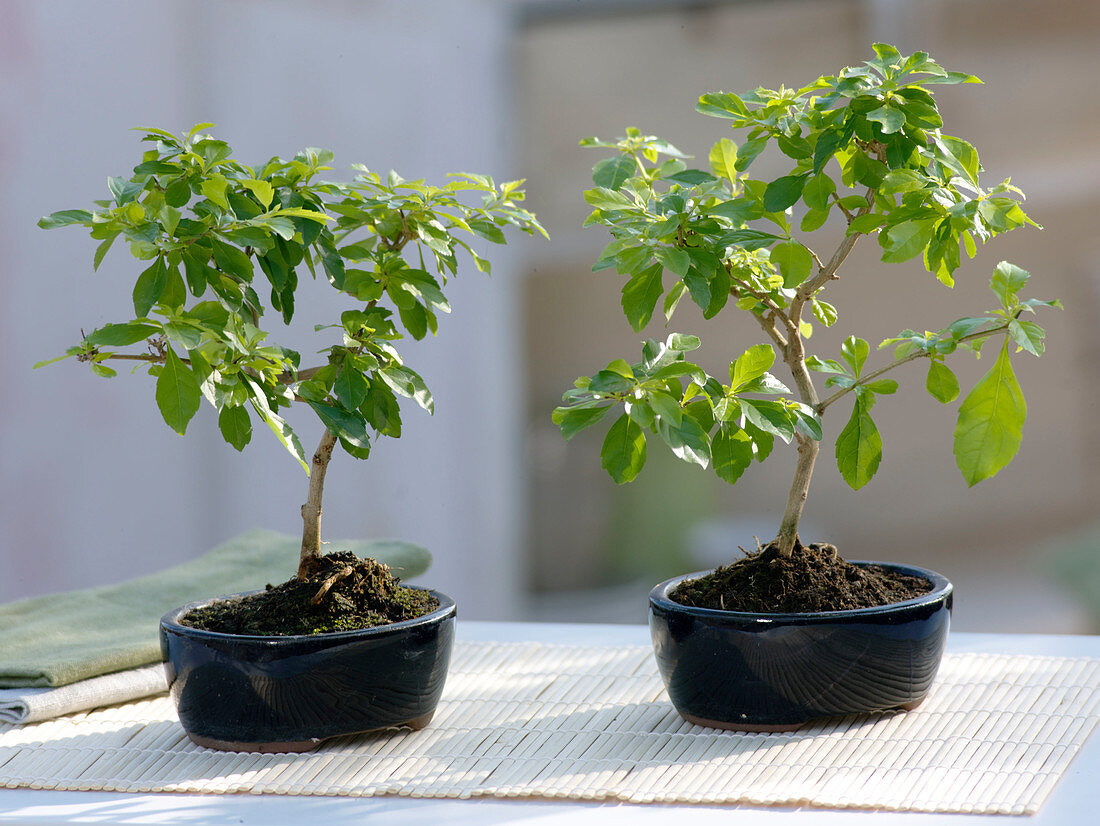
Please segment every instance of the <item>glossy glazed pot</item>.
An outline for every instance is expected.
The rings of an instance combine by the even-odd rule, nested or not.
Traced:
[[[443,691],[454,638],[455,601],[440,592],[429,591],[439,602],[439,609],[416,619],[367,629],[302,636],[246,636],[199,630],[179,623],[180,616],[210,602],[189,604],[166,615],[160,622],[160,640],[170,691],[182,724],[191,740],[204,747],[234,751],[279,752],[311,750],[327,738],[402,725],[417,729],[428,725]]]
[[[674,578],[655,587],[650,594],[650,625],[656,660],[674,707],[689,722],[716,728],[764,731],[791,730],[816,719],[900,708],[911,709],[924,699],[939,667],[949,629],[953,587],[947,579],[935,572],[903,565],[857,562],[923,578],[933,583],[930,593],[906,601],[874,608],[812,613],[764,614],[689,607],[670,600],[668,595],[682,580],[702,577],[707,571]]]

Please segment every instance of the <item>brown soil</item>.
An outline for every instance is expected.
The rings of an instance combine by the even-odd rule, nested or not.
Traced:
[[[923,578],[890,572],[879,566],[857,566],[843,560],[832,545],[812,543],[806,547],[797,542],[793,555],[785,560],[771,544],[707,575],[681,584],[669,595],[674,601],[689,606],[761,613],[795,613],[841,610],[888,605],[928,593],[933,585]]]
[[[301,635],[362,629],[417,618],[438,608],[438,601],[425,591],[402,586],[387,566],[372,559],[360,559],[350,552],[337,552],[317,558],[313,572],[304,580],[295,578],[277,586],[268,585],[265,591],[238,599],[219,601],[189,613],[180,621],[191,627],[233,634],[270,636]]]

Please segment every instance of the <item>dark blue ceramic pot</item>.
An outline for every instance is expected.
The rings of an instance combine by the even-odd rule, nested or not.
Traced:
[[[650,594],[650,625],[656,660],[674,707],[690,722],[717,728],[765,731],[794,729],[815,719],[917,706],[925,697],[938,669],[949,629],[953,587],[947,579],[932,571],[894,564],[854,562],[858,565],[876,564],[896,572],[921,577],[932,582],[932,590],[924,596],[882,607],[815,613],[761,614],[689,607],[672,601],[668,595],[681,581],[706,575],[701,572],[671,579],[655,587]]]
[[[442,593],[429,591],[439,602],[438,610],[416,619],[362,630],[303,636],[244,636],[200,630],[180,624],[179,617],[206,603],[194,603],[167,614],[160,622],[161,647],[171,693],[184,728],[193,742],[206,747],[234,751],[279,752],[310,750],[327,738],[402,725],[420,729],[429,723],[443,690],[453,645],[456,602]]]

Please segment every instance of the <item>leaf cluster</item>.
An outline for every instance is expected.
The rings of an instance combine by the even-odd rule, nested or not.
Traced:
[[[683,461],[712,466],[721,478],[734,483],[753,460],[769,456],[773,440],[821,440],[821,414],[838,398],[853,395],[853,411],[835,446],[841,476],[855,489],[867,483],[880,465],[883,441],[869,414],[878,395],[896,392],[897,382],[880,375],[919,356],[929,359],[928,392],[945,404],[959,395],[958,380],[943,361],[959,348],[979,352],[983,341],[1002,333],[1006,339],[996,365],[962,403],[954,450],[964,477],[971,485],[998,472],[1016,452],[1026,408],[1008,362],[1010,342],[1036,356],[1042,353],[1044,330],[1020,314],[1059,304],[1017,297],[1029,274],[1012,264],[999,264],[990,284],[1001,306],[980,318],[964,318],[936,333],[904,332],[882,346],[896,345],[895,360],[884,368],[863,373],[871,346],[854,335],[845,340],[838,360],[805,353],[813,329],[813,320],[827,327],[838,323],[839,311],[823,297],[856,242],[865,235],[877,238],[883,263],[897,264],[919,257],[926,271],[951,288],[964,253],[974,258],[981,242],[1033,222],[1020,207],[1024,195],[1007,180],[987,190],[979,183],[979,155],[970,143],[942,132],[942,120],[930,86],[981,82],[974,76],[945,70],[922,51],[905,57],[892,46],[877,43],[873,59],[799,88],[701,95],[697,111],[727,121],[744,139],[720,138],[708,152],[708,169],[689,168],[688,156],[664,140],[632,128],[614,142],[587,137],[580,145],[613,150],[615,154],[597,163],[585,199],[593,209],[585,224],[602,226],[613,236],[592,269],[614,270],[624,276],[621,310],[635,332],[647,326],[660,306],[667,324],[685,296],[710,319],[732,306],[750,315],[769,338],[730,363],[730,385],[708,376],[682,355],[699,344],[696,336],[672,336],[663,345],[647,341],[640,364],[617,361],[595,375],[579,379],[553,416],[566,438],[601,419],[609,407],[623,405],[602,449],[603,465],[617,483],[632,480],[645,461],[645,433],[656,433]],[[751,176],[751,165],[767,150],[787,160],[785,173],[769,181]],[[794,394],[767,372],[779,353],[795,380]],[[820,401],[809,371],[824,372],[834,395]]]
[[[565,405],[555,410],[553,419],[566,439],[601,420],[610,409],[622,404],[624,411],[610,428],[602,448],[602,465],[617,483],[632,481],[646,461],[646,432],[656,433],[680,460],[706,467],[711,464],[716,474],[726,482],[735,483],[754,459],[762,462],[772,451],[776,436],[789,443],[797,431],[820,440],[821,433],[818,415],[807,405],[787,399],[759,398],[791,392],[769,371],[775,360],[775,350],[766,343],[749,348],[730,365],[729,384],[724,384],[685,358],[687,353],[701,346],[698,337],[673,334],[664,342],[646,341],[640,362],[632,365],[618,359],[591,377],[581,377],[564,397]]]
[[[95,269],[120,238],[143,267],[133,287],[133,318],[95,329],[59,358],[75,357],[105,378],[116,374],[111,361],[131,360],[156,378],[156,403],[167,425],[182,435],[204,398],[217,410],[222,437],[239,451],[251,441],[253,416],[265,424],[309,473],[301,442],[280,413],[293,402],[306,403],[353,457],[367,458],[373,433],[397,438],[402,431],[398,397],[409,398],[431,413],[432,397],[422,378],[404,362],[394,343],[408,335],[418,340],[437,330],[438,314],[451,311],[443,290],[465,254],[485,274],[491,266],[468,242],[475,237],[503,245],[505,228],[546,235],[534,215],[522,207],[522,180],[499,185],[485,175],[455,174],[444,187],[377,173],[359,164],[351,183],[332,183],[318,176],[331,168],[332,152],[310,147],[288,160],[275,157],[255,167],[238,162],[227,143],[203,131],[213,125],[200,123],[183,136],[152,127],[140,128],[147,148],[130,176],[107,179],[111,198],[95,202],[95,208],[58,211],[38,221],[43,229],[81,224],[99,242],[92,261]],[[265,316],[273,314],[286,326],[294,317],[300,279],[304,273],[342,293],[351,305],[335,322],[314,327],[337,341],[323,349],[324,363],[303,369],[299,353],[271,342]]]

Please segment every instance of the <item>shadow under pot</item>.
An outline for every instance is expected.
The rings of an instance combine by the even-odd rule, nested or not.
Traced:
[[[656,661],[673,705],[685,720],[708,727],[752,731],[788,731],[822,718],[917,707],[927,695],[940,664],[950,624],[953,587],[945,577],[925,569],[885,563],[855,562],[925,579],[932,584],[931,592],[910,600],[879,607],[826,612],[773,614],[727,611],[686,606],[669,599],[669,593],[684,580],[697,578],[710,572],[700,572],[670,579],[651,590],[649,620]]]
[[[421,729],[430,722],[443,690],[453,645],[456,608],[454,600],[442,593],[429,591],[440,602],[437,610],[416,619],[364,629],[304,636],[247,636],[201,630],[181,624],[179,618],[211,601],[190,604],[165,615],[160,622],[160,640],[170,691],[184,729],[192,741],[201,746],[228,751],[269,752],[296,752],[312,750],[327,738],[399,726]]]

